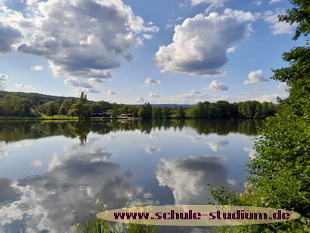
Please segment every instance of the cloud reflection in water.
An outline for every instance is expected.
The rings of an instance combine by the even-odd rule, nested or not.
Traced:
[[[22,179],[15,183],[6,178],[0,178],[0,185],[1,189],[0,200],[3,205],[0,216],[0,220],[2,227],[0,231],[9,232],[13,231],[18,232],[40,232],[43,230],[51,230],[51,232],[74,232],[75,215],[70,212],[75,210],[81,218],[85,218],[92,212],[96,211],[96,205],[95,201],[99,199],[108,204],[109,209],[120,208],[131,202],[137,197],[143,196],[143,190],[138,187],[132,187],[129,182],[132,175],[130,171],[121,174],[119,164],[110,161],[112,154],[103,148],[94,141],[82,146],[77,144],[72,145],[64,154],[59,155],[55,155],[49,166],[48,171],[43,174]]]

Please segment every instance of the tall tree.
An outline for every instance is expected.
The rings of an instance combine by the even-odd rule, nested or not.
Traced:
[[[83,91],[77,103],[72,105],[70,110],[69,111],[69,115],[76,116],[78,116],[79,120],[87,118],[89,118],[91,113],[91,109],[89,104],[87,103],[86,94],[85,96]]]
[[[309,158],[310,144],[310,66],[309,58],[310,57],[309,40],[307,40],[307,45],[293,48],[291,51],[283,54],[283,60],[289,62],[289,66],[284,68],[273,70],[275,75],[271,78],[287,83],[289,92],[289,98],[280,101],[283,109],[274,117],[267,119],[266,126],[262,131],[262,136],[256,141],[255,148],[257,152],[256,158],[251,161],[248,166],[251,176],[250,180],[252,184],[241,196],[232,196],[226,199],[219,196],[216,190],[215,195],[225,203],[231,203],[239,205],[247,205],[268,207],[291,210],[300,213],[302,217],[298,220],[290,221],[279,224],[257,225],[253,225],[249,227],[233,228],[231,232],[309,232],[310,228],[310,162]],[[310,9],[309,0],[292,0],[293,8],[286,11],[286,14],[279,17],[279,21],[285,21],[291,24],[298,23],[295,34],[293,39],[297,39],[302,35],[307,36],[310,31]]]

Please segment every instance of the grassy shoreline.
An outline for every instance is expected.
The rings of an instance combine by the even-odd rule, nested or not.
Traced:
[[[65,117],[53,116],[55,117],[47,116],[43,116],[39,117],[0,117],[0,121],[5,121],[9,120],[16,121],[20,120],[25,121],[46,121],[44,120],[52,121],[56,121],[60,120],[67,121],[79,121],[78,117]],[[96,121],[113,119],[120,119],[118,118],[113,118],[107,117],[109,118],[99,117],[92,117],[85,120]],[[84,122],[84,119],[83,120]]]

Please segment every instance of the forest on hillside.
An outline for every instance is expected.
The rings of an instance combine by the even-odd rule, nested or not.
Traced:
[[[270,102],[247,101],[236,103],[230,103],[226,101],[219,101],[214,103],[208,102],[200,102],[193,106],[189,107],[184,107],[181,105],[175,105],[171,107],[167,107],[153,106],[148,103],[140,106],[111,103],[104,101],[100,101],[96,102],[87,100],[87,95],[82,92],[80,98],[74,98],[50,96],[40,94],[28,93],[7,93],[4,95],[0,92],[0,97],[3,96],[0,100],[0,117],[32,117],[53,116],[57,115],[66,116],[76,116],[80,119],[88,119],[91,117],[98,117],[107,116],[115,118],[124,114],[128,114],[133,117],[163,119],[175,118],[208,119],[220,119],[243,118],[251,119],[264,118],[274,115],[279,109],[279,106]]]

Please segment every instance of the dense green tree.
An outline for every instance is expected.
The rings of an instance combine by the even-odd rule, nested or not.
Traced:
[[[156,119],[160,119],[163,118],[162,109],[163,108],[157,107],[153,107],[152,110],[152,118]]]
[[[69,115],[69,111],[72,106],[76,101],[76,99],[67,99],[63,101],[62,102],[60,106],[58,114],[59,113],[61,115]]]
[[[87,96],[82,92],[80,97],[77,102],[77,103],[72,105],[69,111],[69,115],[74,116],[78,116],[79,120],[87,118],[89,118],[91,113],[90,105],[87,102]]]
[[[162,114],[163,118],[167,119],[171,118],[171,109],[167,107],[164,107],[162,110]]]
[[[271,78],[288,83],[289,98],[280,101],[281,105],[281,111],[274,117],[267,119],[266,124],[261,133],[263,135],[255,142],[255,148],[257,152],[256,158],[251,161],[248,165],[251,176],[249,180],[251,184],[241,196],[229,194],[225,197],[221,196],[218,191],[214,191],[214,195],[224,204],[231,203],[237,205],[247,205],[269,207],[290,210],[300,213],[302,217],[299,219],[282,223],[263,225],[252,225],[245,227],[231,228],[231,232],[310,232],[310,162],[309,158],[310,144],[310,76],[310,53],[309,44],[304,45],[306,46],[293,48],[291,51],[283,54],[283,60],[289,62],[289,66],[284,68],[274,70],[274,76]],[[310,33],[310,9],[308,0],[296,0],[290,1],[294,7],[286,12],[286,14],[278,18],[282,21],[290,23],[299,23],[293,39],[297,39],[302,34],[306,36]]]
[[[31,101],[32,100],[25,99],[11,94],[7,94],[1,101],[0,99],[0,105],[2,110],[1,113],[2,116],[23,116],[21,117],[28,116],[33,116],[32,109],[33,105]]]
[[[146,103],[146,104],[140,107],[139,106],[138,115],[142,118],[152,118],[152,108],[150,104],[148,103]]]
[[[177,118],[184,118],[185,116],[185,111],[183,107],[184,106],[179,106],[177,109],[177,110],[176,114]]]

